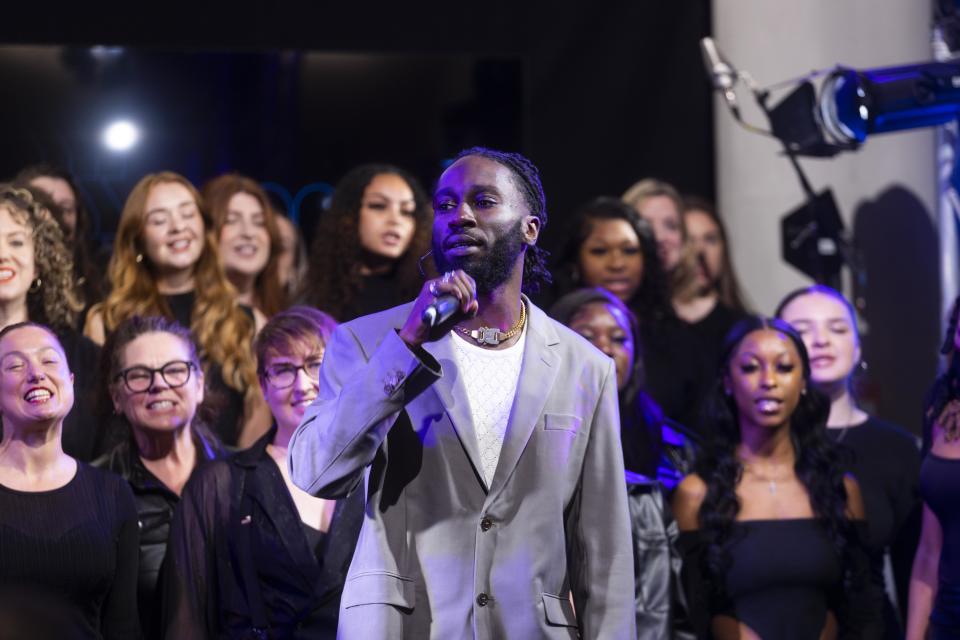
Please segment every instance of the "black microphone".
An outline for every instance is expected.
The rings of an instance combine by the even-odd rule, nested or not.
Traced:
[[[712,38],[705,36],[700,42],[705,67],[715,89],[720,91],[732,112],[739,120],[739,109],[734,87],[738,77],[738,72],[721,54]]]
[[[451,294],[444,294],[437,297],[423,312],[421,317],[423,322],[431,327],[435,327],[447,321],[460,308],[460,302],[458,298]]]

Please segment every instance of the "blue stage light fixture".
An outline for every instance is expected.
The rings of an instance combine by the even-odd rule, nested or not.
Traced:
[[[960,63],[930,63],[858,71],[840,67],[833,71],[822,84],[819,100],[819,118],[828,136],[840,144],[861,143],[870,135],[940,125],[951,121],[960,115]]]

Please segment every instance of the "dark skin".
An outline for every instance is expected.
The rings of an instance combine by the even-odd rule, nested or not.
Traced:
[[[753,331],[745,337],[732,356],[724,380],[724,386],[737,404],[740,438],[736,454],[745,470],[735,490],[740,506],[736,517],[737,521],[800,519],[815,516],[807,491],[794,471],[796,455],[790,436],[790,420],[805,385],[801,359],[794,345],[786,337],[771,329]],[[698,474],[690,474],[677,486],[672,505],[681,532],[700,529],[699,512],[707,491],[707,484]],[[712,635],[719,640],[754,640],[758,635],[746,625],[730,616],[718,615],[711,620]],[[863,503],[858,484],[851,475],[843,479],[847,495],[847,516],[855,521],[865,518]],[[821,636],[821,640],[831,640],[837,637],[836,617],[829,611]],[[767,398],[776,400],[763,402]]]
[[[525,247],[535,245],[540,229],[540,220],[531,215],[510,169],[492,160],[479,156],[465,156],[449,167],[440,177],[434,197],[434,239],[446,262],[464,266],[447,272],[451,275],[425,282],[399,335],[411,349],[438,340],[455,326],[470,330],[483,326],[496,327],[505,332],[518,321],[520,313],[523,266]],[[471,263],[481,262],[496,242],[520,222],[523,246],[511,264],[505,280],[488,291],[478,292],[476,282],[469,274]],[[432,329],[421,320],[422,313],[436,298],[435,294],[453,294],[460,302],[460,309],[446,322]],[[486,348],[503,349],[512,346],[519,338],[519,334],[495,346]]]

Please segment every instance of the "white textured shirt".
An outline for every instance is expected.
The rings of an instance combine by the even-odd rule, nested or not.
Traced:
[[[522,363],[526,332],[526,323],[517,343],[506,349],[496,350],[484,348],[472,343],[470,338],[465,339],[451,331],[452,349],[457,365],[460,382],[463,386],[472,418],[472,426],[478,443],[481,466],[486,486],[490,486],[497,466],[517,388]]]

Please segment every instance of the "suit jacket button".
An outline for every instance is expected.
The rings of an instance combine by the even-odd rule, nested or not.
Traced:
[[[477,596],[476,602],[479,606],[483,607],[487,605],[490,599],[487,593],[482,593]]]
[[[489,530],[493,525],[493,521],[489,517],[485,517],[480,521],[480,526],[481,530],[485,532]]]

